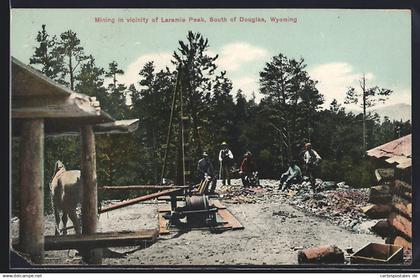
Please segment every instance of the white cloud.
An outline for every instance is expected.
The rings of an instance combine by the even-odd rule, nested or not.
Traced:
[[[140,80],[139,73],[140,71],[147,62],[152,61],[154,62],[155,70],[157,71],[166,68],[164,67],[168,67],[172,70],[174,68],[171,62],[172,55],[168,52],[161,52],[159,53],[148,53],[140,56],[125,69],[124,69],[124,74],[117,77],[118,82],[127,85],[134,84],[137,88],[139,87],[138,82]],[[104,83],[106,86],[112,82],[112,78],[105,78]]]
[[[258,103],[262,98],[263,97],[259,92],[258,87],[257,78],[253,76],[245,76],[240,78],[232,80],[233,85],[233,89],[232,91],[235,95],[239,88],[240,89],[244,92],[241,92],[244,94],[247,99],[251,99],[253,96],[253,92],[255,96],[255,101]]]
[[[247,43],[243,42],[238,42],[232,43],[226,45],[221,48],[219,58],[215,61],[219,66],[228,71],[235,71],[240,69],[244,64],[266,58],[268,56],[268,52],[263,48],[257,47]],[[212,53],[210,50],[208,53]]]
[[[411,89],[407,88],[390,88],[393,92],[385,103],[376,105],[375,108],[377,108],[391,105],[398,104],[402,103],[411,105]]]
[[[310,68],[309,71],[311,78],[318,81],[317,87],[320,93],[324,95],[325,101],[324,107],[328,107],[331,102],[335,97],[339,103],[343,103],[348,89],[350,86],[359,88],[359,81],[363,73],[361,72],[355,72],[353,68],[350,64],[343,62],[337,62],[335,63],[331,63],[323,64]],[[375,78],[374,74],[368,71],[365,75],[367,81],[374,80]],[[350,107],[351,105],[347,105]]]

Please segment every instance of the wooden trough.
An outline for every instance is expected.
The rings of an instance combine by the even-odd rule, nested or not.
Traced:
[[[390,244],[370,243],[363,247],[357,252],[350,256],[351,263],[356,264],[399,264],[403,263],[403,249],[402,247]]]

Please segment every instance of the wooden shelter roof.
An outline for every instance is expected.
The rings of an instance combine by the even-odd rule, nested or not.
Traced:
[[[93,125],[95,133],[125,133],[135,131],[138,126],[138,119],[117,121],[101,109],[99,101],[94,97],[89,96],[75,92],[47,77],[34,68],[26,65],[12,56],[12,70],[11,91],[12,103],[11,107],[12,125],[12,136],[19,136],[22,122],[26,119],[32,118],[44,118],[45,136],[72,135],[78,134],[80,126],[85,125]]]
[[[412,138],[411,134],[405,136],[387,143],[379,146],[367,151],[367,155],[378,158],[385,158],[385,161],[391,164],[396,164],[396,168],[404,169],[412,166]]]

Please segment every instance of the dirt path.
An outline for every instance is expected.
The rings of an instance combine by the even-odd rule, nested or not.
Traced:
[[[384,242],[381,238],[371,234],[363,233],[355,233],[335,225],[326,220],[305,213],[287,204],[284,199],[288,197],[277,193],[273,193],[263,202],[252,204],[231,204],[224,202],[227,207],[243,225],[246,229],[233,231],[227,231],[220,234],[213,234],[206,230],[196,230],[159,237],[158,241],[147,248],[133,247],[111,248],[114,253],[106,252],[106,256],[103,260],[103,264],[110,265],[253,265],[268,265],[297,264],[297,249],[314,246],[334,244],[343,250],[348,246],[352,246],[354,251],[370,242]],[[139,204],[124,208],[101,215],[99,222],[99,231],[116,231],[133,230],[157,227],[157,202],[146,204]],[[47,251],[46,256],[46,264],[80,264],[80,257],[74,256],[74,252],[62,251]],[[52,216],[47,216],[46,221],[46,234],[53,234],[53,225]],[[18,220],[12,223],[12,234],[17,237],[18,225]],[[110,258],[110,255],[124,254],[124,258]]]

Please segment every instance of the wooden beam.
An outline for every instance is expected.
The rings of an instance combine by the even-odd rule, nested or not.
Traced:
[[[392,201],[392,203],[394,210],[410,220],[412,220],[412,203],[396,195],[394,195]]]
[[[399,246],[400,246],[406,249],[412,249],[412,242],[408,241],[402,237],[398,236],[393,240],[393,244]]]
[[[120,208],[138,203],[144,201],[156,198],[160,196],[168,195],[176,192],[181,190],[183,189],[174,188],[176,189],[169,189],[150,194],[123,201],[119,203],[111,205],[107,207],[100,210],[99,213],[102,213],[114,210]]]
[[[44,182],[44,123],[43,119],[32,119],[24,122],[22,126],[22,139],[20,145],[21,150],[20,161],[20,223],[19,227],[20,249],[23,252],[29,254],[33,262],[39,264],[43,263],[44,255],[44,196],[43,192]]]
[[[88,235],[76,236],[78,235],[55,236],[45,236],[45,250],[56,250],[92,248],[115,247],[135,245],[139,245],[146,242],[150,243],[156,241],[158,234],[158,229],[147,229],[149,230],[144,230],[129,232],[117,232],[97,233]]]
[[[388,219],[388,223],[399,232],[406,237],[411,239],[412,237],[412,222],[403,216],[399,214],[395,213],[391,213]]]
[[[96,157],[95,144],[95,140],[92,126],[83,126],[81,129],[81,179],[83,187],[82,218],[82,233],[85,235],[95,234],[97,229],[97,223],[98,219],[97,206],[98,202],[97,193]],[[102,264],[102,249],[87,249],[83,251],[83,259],[90,264]]]
[[[52,97],[48,98],[32,97],[23,98],[25,97],[15,98],[12,99],[12,118],[61,118],[74,117],[99,116],[101,115],[101,110],[98,102],[89,97],[74,93],[69,96],[64,98]]]

